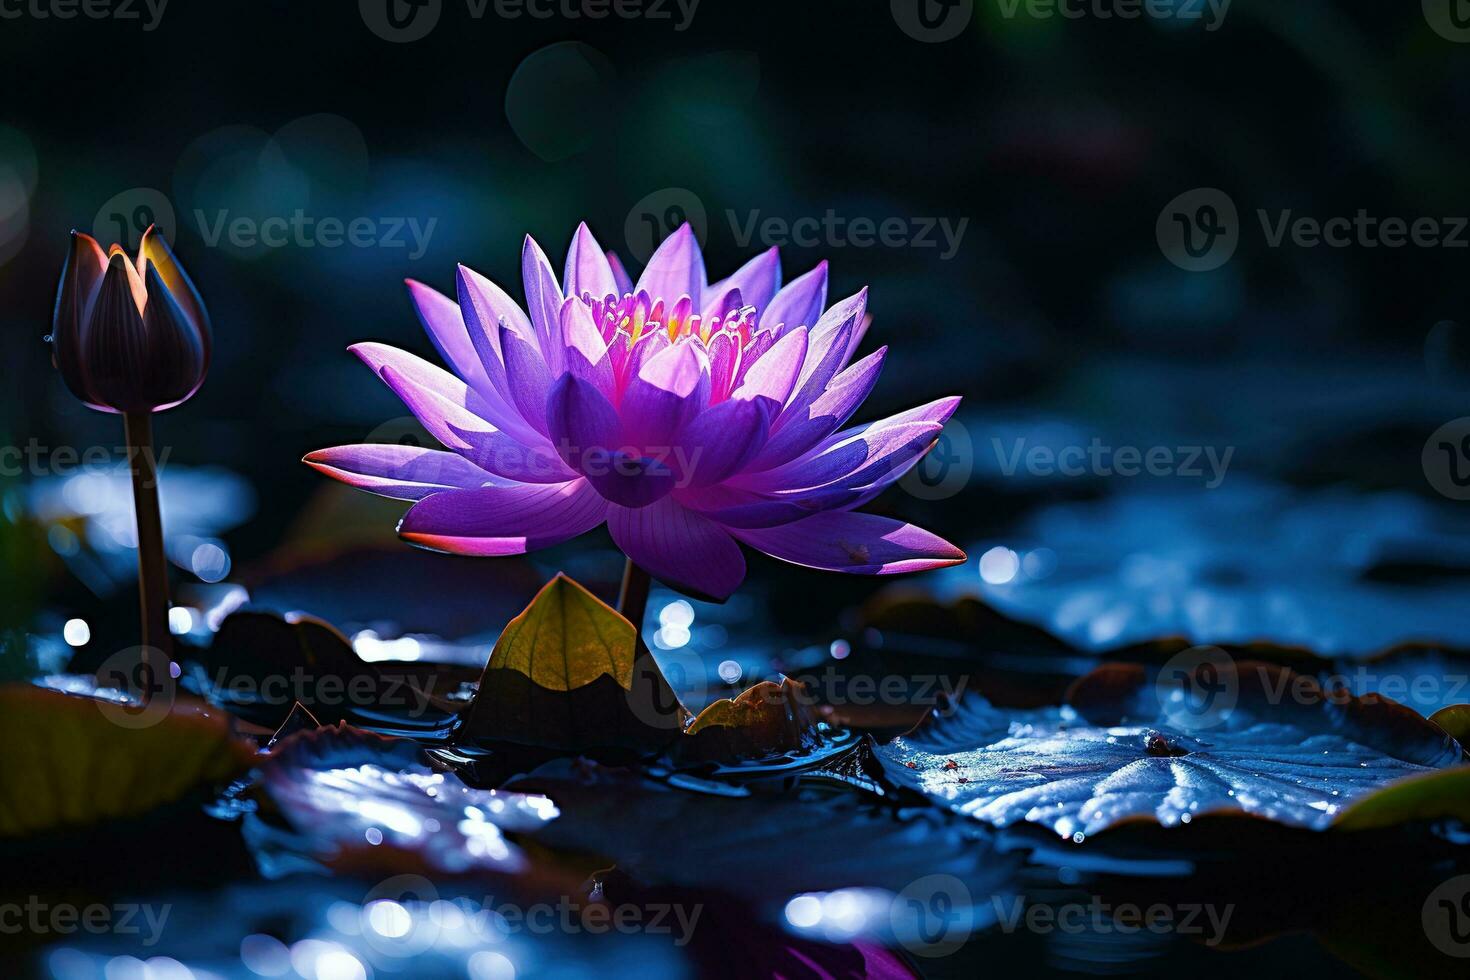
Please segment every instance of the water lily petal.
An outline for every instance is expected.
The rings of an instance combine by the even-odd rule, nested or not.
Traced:
[[[113,411],[150,411],[154,407],[149,392],[141,389],[140,380],[148,371],[148,337],[141,309],[146,303],[146,287],[143,302],[138,302],[132,282],[137,276],[135,267],[119,252],[113,252],[96,297],[89,322],[83,333],[81,360],[85,365],[86,390],[83,400]]]
[[[710,385],[708,357],[699,343],[684,341],[671,345],[644,359],[636,376],[630,378],[619,408],[623,423],[623,441],[647,452],[668,452],[676,445],[679,432],[708,406]]]
[[[434,550],[470,556],[496,556],[521,554],[567,541],[598,526],[605,519],[607,504],[584,480],[578,479],[566,483],[449,490],[428,496],[411,507],[399,525],[399,533],[406,541]]]
[[[732,288],[739,288],[745,304],[755,307],[758,312],[763,311],[770,304],[780,287],[781,277],[779,250],[774,246],[748,261],[729,277],[709,287],[707,294],[714,297],[722,295]]]
[[[168,291],[183,310],[188,323],[205,336],[205,346],[208,350],[211,327],[207,310],[198,291],[167,243],[154,225],[150,225],[140,238],[137,260],[137,267],[140,278],[146,281],[148,268],[156,269]]]
[[[924,570],[957,564],[967,560],[964,552],[930,532],[911,524],[874,515],[848,512],[824,512],[778,527],[763,529],[736,528],[731,531],[740,540],[775,558],[806,567],[855,574],[890,574]]]
[[[622,263],[620,259],[614,251],[609,250],[606,255],[617,289],[617,295],[631,294],[633,290],[633,282]]]
[[[683,296],[689,296],[695,308],[700,308],[706,277],[704,261],[698,241],[690,225],[685,223],[659,245],[639,279],[633,292],[645,291],[655,300],[660,299],[671,304]]]
[[[526,423],[542,435],[547,432],[545,416],[546,399],[553,377],[560,372],[553,372],[534,345],[503,325],[500,330],[500,346],[505,358],[508,397]]]
[[[522,270],[527,306],[543,359],[555,375],[563,371],[559,316],[564,297],[552,266],[537,242],[528,235],[524,242],[522,256]]]
[[[670,496],[646,507],[629,508],[610,503],[607,513],[608,527],[615,543],[634,563],[669,586],[699,597],[722,601],[738,587],[745,575],[745,561],[738,545],[728,532],[718,524],[680,505]]]
[[[716,404],[696,417],[680,435],[676,463],[681,469],[681,485],[695,487],[707,486],[723,480],[737,472],[760,449],[766,438],[769,422],[767,411],[756,401],[732,399]]]
[[[814,268],[780,289],[763,312],[759,322],[761,328],[813,326],[817,323],[825,306],[828,281],[828,263],[824,260]]]
[[[673,496],[678,502],[729,528],[766,528],[789,523],[810,515],[812,510],[790,500],[778,500],[724,483],[699,488],[675,489]]]
[[[593,321],[589,307],[579,299],[568,299],[562,308],[561,319],[568,371],[593,383],[604,396],[610,400],[615,396],[614,372],[608,347]]]
[[[176,406],[191,397],[203,383],[210,359],[209,334],[202,331],[166,285],[157,266],[148,265],[146,283],[148,298],[143,317],[148,346],[144,370],[137,380],[139,390],[148,394],[156,412]]]
[[[305,456],[303,461],[323,474],[360,489],[395,499],[416,500],[447,489],[510,485],[509,481],[495,477],[455,453],[415,446],[389,443],[348,445],[318,450]]]
[[[564,292],[567,297],[588,298],[594,300],[602,299],[610,295],[621,295],[608,258],[586,224],[582,222],[578,226],[568,251],[563,280]]]
[[[749,467],[749,471],[759,471],[779,466],[809,451],[849,419],[861,405],[876,384],[887,350],[885,346],[856,364],[851,365],[835,378],[818,397],[803,409],[783,410],[784,420]]]
[[[457,377],[416,356],[382,344],[364,343],[348,348],[380,375],[436,440],[481,468],[515,481],[534,483],[557,483],[575,477],[541,436],[537,444],[527,445],[488,422],[485,401]]]
[[[786,333],[778,340],[747,369],[743,379],[731,398],[761,401],[773,417],[785,403],[791,394],[806,356],[808,339],[806,328],[799,328]]]

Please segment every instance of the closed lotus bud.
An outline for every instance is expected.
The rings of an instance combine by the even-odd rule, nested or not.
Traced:
[[[130,260],[121,246],[113,244],[106,254],[91,236],[73,231],[72,246],[60,280],[52,327],[53,360],[71,392],[93,409],[118,413],[154,412],[174,407],[191,397],[204,381],[212,349],[208,316],[200,296],[162,237],[151,226],[142,237],[136,262]]]

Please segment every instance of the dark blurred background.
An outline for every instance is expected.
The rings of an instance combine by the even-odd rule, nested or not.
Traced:
[[[403,436],[402,407],[344,348],[374,338],[431,355],[400,281],[407,275],[451,291],[456,261],[475,267],[519,297],[520,237],[532,233],[558,262],[579,219],[635,269],[673,219],[690,216],[705,241],[712,279],[768,245],[781,243],[787,279],[829,258],[833,299],[872,285],[870,347],[894,347],[865,419],[955,391],[966,396],[961,428],[931,464],[963,471],[944,491],[894,492],[879,505],[976,546],[963,575],[983,588],[1069,565],[1066,551],[977,575],[979,556],[1041,532],[1032,520],[1043,505],[1155,490],[1212,513],[1239,487],[1396,495],[1387,522],[1407,521],[1411,555],[1353,555],[1355,580],[1389,562],[1439,582],[1470,566],[1436,529],[1462,515],[1423,462],[1429,434],[1467,412],[1470,231],[1466,229],[1470,44],[1453,3],[1236,0],[1222,8],[1188,0],[1151,6],[1161,16],[1118,17],[1130,4],[1069,3],[1076,19],[1010,0],[643,3],[638,17],[530,17],[444,0],[419,8],[381,3],[183,2],[106,18],[37,16],[36,0],[7,0],[0,26],[0,326],[4,339],[0,442],[45,450],[10,480],[10,513],[95,514],[113,505],[101,485],[38,499],[36,487],[61,474],[54,447],[117,447],[118,419],[89,412],[66,392],[43,341],[70,227],[111,240],[158,219],[205,296],[215,323],[215,362],[200,394],[155,422],[159,443],[203,482],[174,488],[206,512],[179,565],[207,582],[272,565],[284,544],[359,533],[388,540],[397,504],[357,513],[298,459],[314,447]],[[1232,448],[1224,483],[1189,476],[1068,478],[1004,465],[1016,445]],[[1268,217],[1434,219],[1440,244],[1271,245]],[[1202,272],[1181,268],[1167,232],[1182,214],[1207,232],[1200,188],[1219,189],[1234,208],[1234,253]],[[220,222],[297,214],[365,223],[364,243],[329,247],[318,237],[271,247],[220,231]],[[83,604],[109,580],[75,560],[45,576],[12,569],[13,581]],[[1306,545],[1308,555],[1384,524],[1384,515],[1353,496]],[[832,225],[794,244],[766,222],[828,217],[892,227],[886,244]],[[1250,533],[1288,504],[1271,495],[1234,510],[1226,538]],[[870,586],[755,563],[755,576],[789,575],[848,600]],[[77,543],[53,534],[44,553],[76,559]]]

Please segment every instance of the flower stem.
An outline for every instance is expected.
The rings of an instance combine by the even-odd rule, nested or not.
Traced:
[[[138,545],[142,645],[159,651],[166,657],[171,656],[171,638],[168,625],[169,601],[166,565],[158,495],[158,479],[151,424],[151,411],[124,413],[125,436],[128,446],[137,529]]]
[[[637,633],[641,635],[651,584],[650,575],[628,558],[626,562],[618,602],[618,611],[633,624]]]

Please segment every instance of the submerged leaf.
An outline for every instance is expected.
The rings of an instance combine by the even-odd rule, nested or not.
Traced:
[[[999,826],[1022,822],[1040,824],[1077,841],[1126,820],[1144,818],[1170,827],[1213,814],[1246,814],[1312,829],[1325,829],[1348,803],[1398,779],[1454,765],[1461,759],[1461,747],[1438,727],[1384,698],[1353,698],[1276,666],[1241,662],[1238,676],[1204,671],[1188,678],[1185,691],[1201,691],[1209,682],[1231,695],[1227,710],[1190,714],[1172,695],[1179,689],[1170,684],[1150,685],[1142,666],[1105,666],[1077,682],[1065,708],[1003,713],[976,696],[966,700],[952,717],[934,719],[877,751],[890,778],[976,819]]]
[[[821,740],[818,723],[799,684],[789,678],[784,678],[780,684],[767,681],[752,686],[733,699],[723,699],[713,702],[698,715],[678,744],[680,756],[725,762],[763,758],[778,754],[809,751],[819,747]]]
[[[142,708],[20,684],[0,685],[0,837],[29,835],[55,829],[95,824],[108,819],[141,815],[158,806],[179,800],[200,785],[228,780],[248,767],[254,748],[232,736],[228,715],[198,702],[184,700]]]

